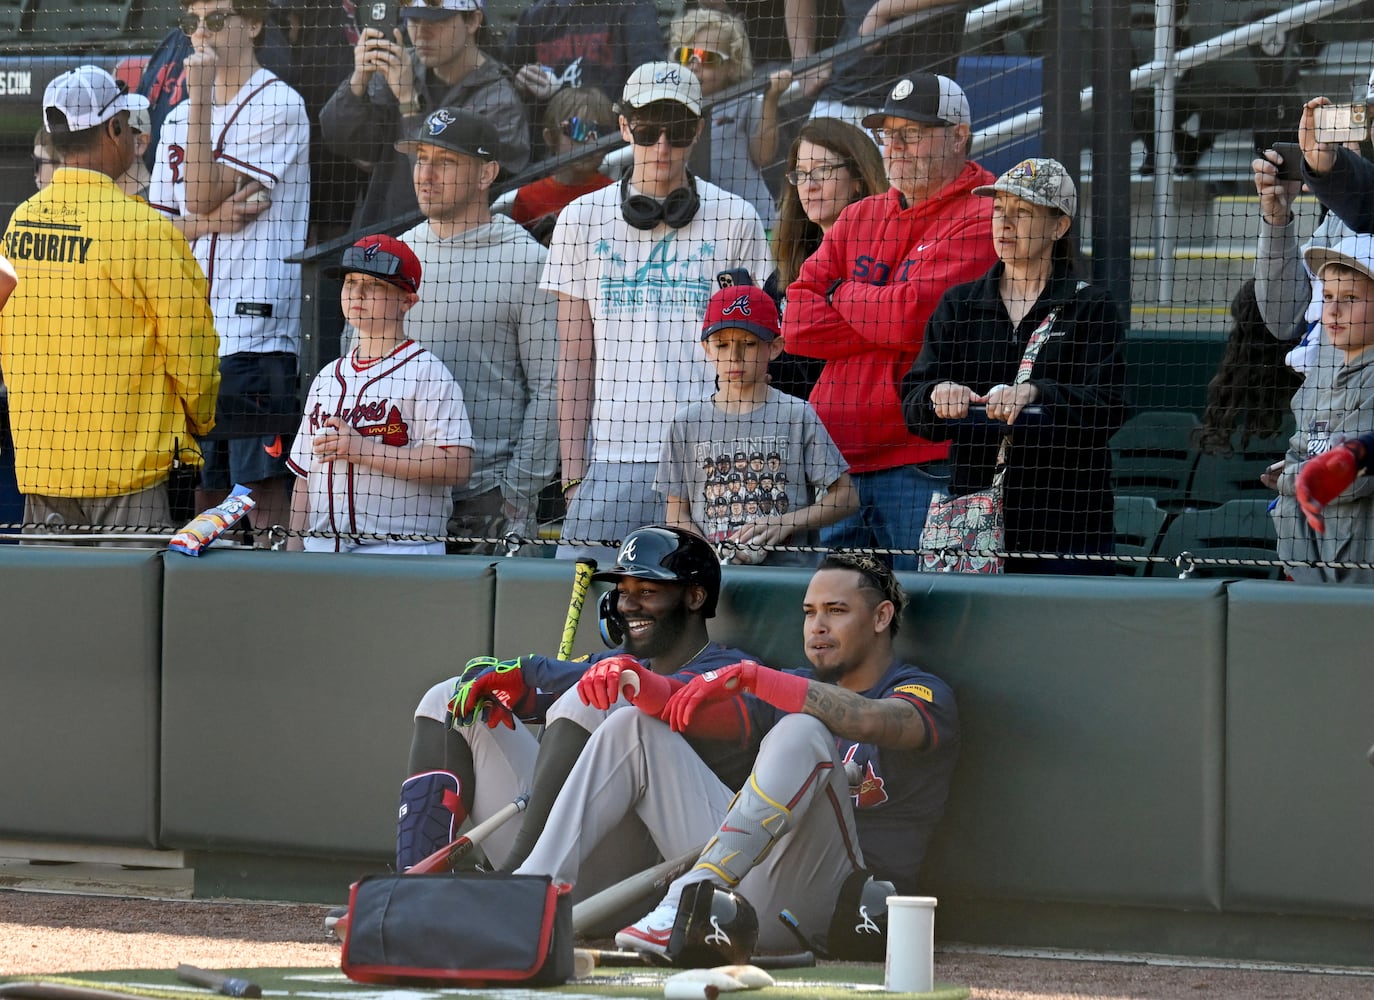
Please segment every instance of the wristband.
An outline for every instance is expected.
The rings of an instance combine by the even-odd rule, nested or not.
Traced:
[[[755,694],[762,700],[786,712],[795,714],[803,711],[809,687],[809,680],[801,675],[768,669],[760,669],[755,680]]]
[[[571,489],[579,485],[583,482],[583,478],[580,477],[571,479],[562,481],[561,489],[561,493],[565,495]]]

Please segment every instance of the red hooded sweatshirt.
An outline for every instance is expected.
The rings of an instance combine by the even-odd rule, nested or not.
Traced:
[[[970,160],[955,180],[928,199],[908,207],[904,196],[894,188],[846,207],[788,290],[783,322],[783,338],[788,352],[826,360],[824,369],[809,399],[855,474],[944,459],[949,447],[908,433],[900,406],[899,385],[921,348],[928,319],[946,289],[982,276],[998,260],[991,237],[992,199],[971,194],[974,187],[994,184],[996,177]]]

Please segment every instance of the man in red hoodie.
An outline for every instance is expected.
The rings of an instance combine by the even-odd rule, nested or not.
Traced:
[[[882,148],[891,190],[858,201],[844,210],[788,290],[782,330],[787,351],[827,362],[809,399],[847,461],[862,503],[859,512],[821,531],[820,544],[837,548],[917,549],[931,493],[947,481],[947,447],[908,433],[901,413],[899,384],[920,350],[927,321],[946,289],[979,277],[998,260],[991,240],[991,209],[988,199],[972,195],[973,188],[994,182],[991,173],[968,158],[972,120],[966,95],[953,80],[933,74],[915,73],[896,82],[881,110],[862,119]],[[892,559],[894,569],[916,569],[917,558],[906,556]]]

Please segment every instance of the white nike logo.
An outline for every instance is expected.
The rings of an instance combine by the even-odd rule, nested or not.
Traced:
[[[933,244],[921,244],[915,249],[919,253],[923,252]]]

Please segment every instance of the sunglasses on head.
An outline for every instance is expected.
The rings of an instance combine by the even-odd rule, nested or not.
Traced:
[[[730,61],[729,55],[720,51],[698,47],[685,46],[675,49],[675,61],[684,66],[689,66],[694,63],[704,66],[718,66]]]
[[[574,116],[560,122],[560,129],[563,135],[578,143],[593,142],[604,136],[612,134],[615,126]]]
[[[691,146],[696,137],[698,124],[697,119],[677,119],[667,123],[632,122],[628,126],[635,145],[648,147],[657,144],[661,136],[666,133],[669,145],[675,148],[685,148]]]
[[[217,11],[206,15],[203,19],[194,13],[183,14],[178,20],[178,25],[183,33],[188,36],[192,36],[202,22],[205,26],[206,30],[211,33],[217,33],[224,29],[229,18],[236,13],[232,11]]]
[[[413,292],[417,290],[408,277],[403,276],[403,264],[398,256],[382,250],[354,246],[344,250],[341,260],[341,267],[344,272],[359,272],[382,278],[396,278]]]

